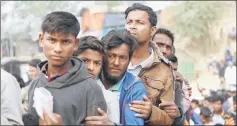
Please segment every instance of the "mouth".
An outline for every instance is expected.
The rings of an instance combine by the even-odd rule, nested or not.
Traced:
[[[129,33],[133,36],[137,36],[137,34],[135,33]]]
[[[57,60],[63,59],[61,58],[63,57],[59,56],[52,55],[52,59]]]
[[[111,71],[119,72],[121,70],[117,69],[112,68]]]

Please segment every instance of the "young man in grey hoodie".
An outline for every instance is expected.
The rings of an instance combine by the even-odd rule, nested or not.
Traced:
[[[98,107],[105,111],[106,109],[106,103],[101,89],[92,78],[92,77],[88,72],[85,66],[81,60],[77,58],[72,57],[73,53],[77,50],[79,40],[76,38],[80,30],[79,23],[77,19],[73,14],[66,12],[59,11],[61,12],[53,12],[49,14],[45,17],[41,26],[42,32],[39,36],[40,45],[42,48],[47,60],[38,64],[38,68],[40,72],[39,77],[32,81],[31,86],[29,90],[29,119],[35,120],[33,123],[38,121],[42,124],[50,125],[54,124],[71,125],[76,125],[83,124],[86,116],[95,116],[100,114],[96,111]],[[57,117],[56,116],[58,122],[54,123],[53,121],[48,118],[48,115],[44,113],[44,119],[39,119],[39,118],[33,105],[34,90],[39,87],[44,87],[52,94],[53,98],[53,111]]]

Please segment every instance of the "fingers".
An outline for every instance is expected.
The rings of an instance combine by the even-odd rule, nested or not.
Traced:
[[[107,115],[102,109],[98,108],[97,110],[101,116],[106,116]]]
[[[146,118],[146,115],[144,114],[135,114],[136,117],[141,118]]]
[[[147,114],[147,111],[142,109],[131,107],[130,108],[131,110],[137,113],[146,114]]]
[[[170,106],[174,105],[174,102],[168,102],[164,101],[160,103],[159,106],[160,107]]]
[[[144,105],[146,103],[143,101],[132,101],[132,104]]]
[[[103,125],[101,121],[86,121],[86,125]]]
[[[50,118],[46,112],[45,113],[45,109],[43,109],[43,116],[44,120],[47,125],[52,124],[49,122],[52,122]]]
[[[86,117],[85,120],[88,121],[97,121],[101,120],[102,117],[100,116],[89,116],[91,117]]]
[[[60,125],[62,125],[62,121],[63,123],[62,118],[59,114],[53,113],[55,118],[56,118],[57,123]]]

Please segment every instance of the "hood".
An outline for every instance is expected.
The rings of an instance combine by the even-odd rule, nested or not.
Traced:
[[[68,73],[65,74],[61,76],[50,82],[48,82],[47,77],[46,79],[44,72],[43,74],[42,69],[46,63],[47,65],[48,63],[48,61],[44,61],[38,64],[38,71],[40,72],[39,76],[39,80],[41,81],[44,86],[55,88],[60,88],[65,87],[71,85],[77,84],[89,78],[93,78],[92,77],[88,72],[87,69],[84,64],[82,60],[76,57],[72,57],[71,60],[73,67],[70,69],[69,69]]]

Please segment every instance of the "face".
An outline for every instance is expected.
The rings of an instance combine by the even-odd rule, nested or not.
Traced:
[[[28,70],[29,74],[30,80],[34,80],[38,75],[38,73],[37,68],[29,65],[29,72]]]
[[[61,67],[63,66],[70,61],[70,59],[75,51],[77,50],[78,46],[78,39],[72,34],[55,33],[47,33],[47,32],[43,34],[40,34],[39,38],[40,42],[40,45],[43,49],[43,51],[45,55],[48,60],[49,65],[57,67]]]
[[[177,71],[178,67],[178,63],[172,63],[172,67],[174,71]]]
[[[214,109],[215,112],[220,112],[222,110],[222,106],[221,101],[217,101],[213,103],[214,107],[213,105]]]
[[[129,59],[129,46],[127,44],[123,44],[115,48],[108,50],[107,50],[105,58],[104,72],[106,79],[107,79],[113,82],[113,84],[116,84],[123,76],[126,71],[130,60]]]
[[[154,26],[152,27],[151,23],[149,21],[149,16],[145,11],[135,10],[136,11],[131,11],[127,16],[125,27],[127,31],[128,31],[132,34],[131,35],[135,37],[139,44],[143,44],[149,42],[149,41],[155,32],[156,31],[156,27]]]
[[[97,78],[101,71],[102,67],[103,56],[100,52],[92,50],[93,49],[86,49],[86,50],[82,52],[82,53],[77,56],[84,61],[86,68],[87,66],[88,71],[93,77],[95,79]]]
[[[198,108],[197,107],[197,105],[195,103],[191,103],[191,105],[192,109]]]
[[[164,57],[169,58],[172,54],[172,40],[165,34],[155,34],[154,38],[153,39],[153,40],[158,46],[163,54]]]

